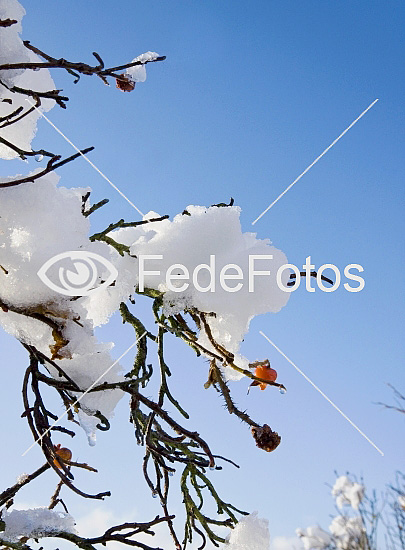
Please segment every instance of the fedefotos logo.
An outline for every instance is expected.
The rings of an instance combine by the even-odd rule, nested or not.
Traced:
[[[210,254],[209,263],[201,263],[194,267],[191,274],[187,266],[177,263],[170,265],[164,274],[164,281],[168,290],[178,293],[186,291],[191,285],[199,292],[217,292],[217,279],[222,290],[230,293],[239,292],[247,282],[249,292],[255,292],[255,283],[258,277],[276,277],[277,287],[284,292],[295,292],[301,284],[301,278],[305,276],[305,288],[307,292],[316,292],[311,280],[315,277],[318,288],[323,292],[333,292],[338,289],[341,283],[341,273],[337,266],[329,263],[321,265],[314,273],[315,265],[311,263],[311,256],[307,256],[301,272],[295,264],[283,264],[274,273],[269,264],[273,258],[273,254],[249,254],[247,275],[239,264],[231,263],[222,266],[218,273],[215,254]],[[86,296],[110,285],[117,279],[118,272],[115,266],[101,255],[93,252],[72,250],[54,256],[45,262],[38,272],[38,276],[47,287],[66,296]],[[146,269],[146,261],[152,267],[151,262],[164,260],[163,254],[143,254],[138,256],[138,292],[145,292],[145,277],[158,277],[162,283],[162,271],[154,269]],[[366,281],[352,270],[362,273],[365,269],[359,264],[347,264],[342,272],[347,280],[356,282],[358,286],[351,286],[347,281],[343,285],[348,292],[360,292],[364,287]],[[334,272],[334,281],[324,277],[323,272],[328,269]],[[200,283],[199,276],[205,272],[205,287]],[[289,274],[289,282],[285,285],[285,274],[287,270],[294,272]],[[324,280],[329,281],[329,287],[324,284]]]
[[[341,273],[336,265],[329,263],[323,264],[315,271],[315,265],[311,263],[311,256],[307,257],[301,272],[295,264],[287,263],[282,265],[274,272],[269,264],[273,259],[273,255],[249,255],[247,273],[237,263],[229,263],[221,267],[218,274],[216,258],[214,254],[210,255],[209,263],[199,263],[192,271],[182,263],[171,264],[162,275],[161,270],[151,269],[153,261],[163,261],[164,255],[138,255],[138,292],[144,292],[146,284],[145,278],[157,277],[157,284],[164,282],[168,290],[177,293],[185,292],[191,285],[197,291],[203,293],[209,292],[214,293],[218,289],[217,280],[222,291],[233,293],[239,292],[247,284],[249,293],[255,292],[255,282],[260,277],[275,277],[278,288],[287,294],[296,291],[300,286],[302,277],[305,277],[305,288],[307,292],[316,292],[312,283],[314,277],[319,290],[329,293],[336,291],[341,283]],[[86,251],[68,251],[52,257],[44,263],[37,273],[42,282],[51,289],[65,296],[85,296],[111,285],[119,275],[117,269],[109,260],[98,254]],[[345,278],[358,284],[352,287],[347,281],[343,285],[348,292],[360,292],[365,286],[364,278],[352,271],[363,272],[363,266],[353,263],[345,266],[343,271]],[[325,277],[323,272],[328,269],[334,272],[334,281]],[[203,273],[205,286],[199,282]],[[289,277],[284,275],[290,271]],[[329,286],[324,285],[325,280]]]
[[[311,284],[311,277],[316,276],[316,282],[319,289],[324,292],[333,292],[338,289],[341,283],[341,274],[339,269],[336,265],[328,263],[323,265],[314,273],[315,265],[311,264],[311,256],[307,256],[305,264],[302,266],[304,271],[300,271],[294,264],[287,263],[279,267],[276,272],[276,280],[278,288],[284,292],[290,293],[297,290],[301,282],[301,277],[306,277],[305,285],[307,292],[315,292],[315,288]],[[180,263],[173,264],[166,270],[165,281],[167,288],[171,291],[178,293],[187,290],[191,283],[198,292],[215,292],[217,288],[217,278],[216,259],[215,255],[210,255],[209,263],[202,263],[197,265],[190,274],[190,270],[184,265]],[[239,292],[247,282],[249,293],[255,292],[255,280],[259,277],[274,277],[274,273],[269,269],[261,269],[259,262],[273,260],[273,255],[249,255],[247,275],[239,265],[232,263],[224,265],[219,272],[219,283],[222,290],[231,293]],[[145,277],[162,277],[161,270],[145,270],[145,261],[152,261],[163,260],[163,255],[139,255],[138,283],[139,291],[143,292],[145,288]],[[364,272],[363,267],[359,264],[347,264],[344,269],[344,275],[348,280],[357,282],[358,286],[352,286],[346,281],[343,286],[349,292],[359,292],[365,287],[364,279],[352,271]],[[323,274],[328,268],[334,272],[335,280],[330,286],[325,286]],[[202,287],[199,281],[199,274],[204,271],[209,275],[209,283]],[[283,276],[288,269],[294,272],[290,276],[290,283],[286,285],[283,282]],[[234,281],[231,286],[228,281]],[[181,284],[173,284],[185,281]]]
[[[101,255],[87,251],[68,251],[52,257],[42,265],[37,274],[44,284],[60,294],[68,296],[85,296],[97,291],[110,285],[117,279],[118,272],[115,266],[109,261]]]

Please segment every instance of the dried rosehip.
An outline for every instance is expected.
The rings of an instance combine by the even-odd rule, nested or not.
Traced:
[[[129,92],[134,90],[135,86],[135,82],[129,78],[129,77],[124,74],[120,75],[116,78],[116,87],[122,91],[125,92]]]
[[[281,442],[281,438],[278,433],[273,431],[266,423],[261,427],[252,427],[251,432],[256,442],[256,445],[267,452],[271,452],[275,450]]]

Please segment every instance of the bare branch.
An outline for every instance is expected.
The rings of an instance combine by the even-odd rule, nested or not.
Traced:
[[[104,83],[108,84],[106,77],[112,77],[116,78],[120,76],[116,72],[132,67],[142,65],[149,63],[164,61],[167,56],[160,56],[156,58],[145,61],[137,61],[124,64],[117,66],[106,68],[101,56],[97,52],[93,52],[94,57],[98,60],[98,65],[93,66],[82,62],[72,62],[62,58],[58,59],[47,54],[38,48],[34,46],[28,41],[23,41],[25,47],[47,61],[43,62],[31,62],[9,63],[0,65],[0,71],[6,71],[19,70],[23,69],[30,70],[36,70],[44,68],[49,69],[61,69],[65,70],[70,74],[75,77],[75,84],[80,79],[80,75],[95,75],[102,79]],[[58,95],[59,90],[55,90],[51,92],[46,92],[52,96],[39,96],[42,97],[49,97],[57,102],[61,107],[65,107],[64,102],[69,99]],[[28,91],[13,90],[22,93],[30,92]]]
[[[80,156],[88,153],[94,149],[94,147],[89,147],[75,154],[60,161],[59,160],[61,157],[57,155],[53,156],[48,163],[45,169],[35,174],[13,181],[0,183],[0,188],[4,188],[19,185],[23,183],[33,182],[38,179],[62,166],[74,160]],[[6,141],[0,137],[0,142]],[[27,154],[26,152],[23,154]]]
[[[18,21],[13,19],[7,18],[9,19],[0,20],[0,27],[9,27],[17,23]]]

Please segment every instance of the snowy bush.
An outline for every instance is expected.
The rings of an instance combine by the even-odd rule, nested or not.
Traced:
[[[196,432],[173,419],[174,410],[188,420],[188,415],[169,388],[164,343],[168,337],[179,338],[210,363],[205,388],[213,387],[223,397],[227,410],[247,424],[258,447],[270,453],[280,444],[280,436],[266,424],[261,425],[235,406],[227,381],[249,377],[254,385],[282,387],[272,375],[265,376],[270,366],[267,360],[251,362],[241,354],[240,347],[254,315],[279,312],[290,296],[279,288],[275,278],[257,277],[252,290],[250,275],[266,265],[251,263],[251,258],[271,258],[274,274],[288,259],[267,240],[259,240],[254,233],[242,233],[239,208],[231,203],[206,206],[190,205],[172,220],[151,211],[139,221],[111,223],[104,231],[91,234],[91,214],[107,202],[90,203],[90,187],[64,188],[55,170],[89,152],[92,146],[65,159],[50,150],[30,148],[40,115],[56,105],[65,109],[68,98],[56,88],[49,71],[58,67],[77,80],[83,76],[97,75],[106,85],[112,78],[119,90],[129,92],[146,79],[146,64],[165,60],[155,52],[147,52],[118,67],[106,68],[100,54],[94,53],[96,65],[78,63],[51,56],[21,38],[24,9],[17,0],[0,0],[0,157],[6,160],[32,157],[47,163],[32,172],[0,179],[0,325],[26,348],[30,362],[24,376],[23,391],[24,414],[34,439],[43,451],[46,463],[31,474],[21,475],[13,486],[0,493],[0,545],[19,547],[31,538],[60,537],[88,550],[113,539],[133,546],[133,537],[160,523],[166,523],[176,549],[185,548],[196,535],[215,544],[226,543],[230,550],[266,550],[270,547],[267,523],[253,514],[238,522],[247,513],[222,500],[208,478],[207,469],[221,469],[207,442]],[[153,495],[159,497],[164,514],[142,524],[129,523],[112,527],[101,536],[92,539],[80,537],[60,495],[63,486],[88,499],[105,499],[109,491],[90,495],[75,485],[72,468],[94,470],[90,465],[74,462],[72,450],[53,443],[55,428],[69,436],[75,435],[70,427],[54,425],[58,415],[51,412],[45,402],[43,388],[52,388],[61,398],[67,420],[84,428],[90,445],[95,445],[97,431],[108,431],[116,404],[125,395],[129,396],[131,418],[138,443],[145,447],[144,477]],[[117,312],[133,328],[137,339],[133,369],[126,374],[111,356],[112,342],[98,342],[94,330]],[[16,493],[51,468],[59,482],[49,508],[11,510]],[[181,467],[180,487],[186,513],[183,542],[179,538],[168,508],[169,475]],[[138,316],[133,298],[137,294],[149,298],[155,322],[152,328],[147,328]],[[144,392],[156,369],[161,384],[155,401]],[[218,510],[218,518],[205,514],[203,505],[207,499],[213,500]],[[217,526],[233,528],[228,541],[214,531]],[[289,279],[288,269],[283,271],[282,282],[285,287]],[[53,510],[61,503],[66,512]],[[152,361],[150,346],[156,350]],[[185,286],[186,277],[193,283]]]
[[[339,513],[333,517],[328,531],[318,526],[314,526],[303,529],[297,529],[296,532],[305,550],[376,550],[380,548],[381,541],[384,537],[386,550],[403,550],[405,546],[404,530],[405,524],[405,514],[400,504],[405,494],[404,476],[398,472],[396,486],[388,486],[385,494],[379,499],[374,491],[371,496],[367,496],[365,485],[346,475],[337,478],[331,492],[338,510],[345,509],[345,514]],[[384,533],[379,533],[380,524],[384,529]]]

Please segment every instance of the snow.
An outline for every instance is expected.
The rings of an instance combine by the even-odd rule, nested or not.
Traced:
[[[16,0],[2,0],[0,7],[0,19],[3,20],[8,18],[17,20],[20,23],[15,25],[20,32],[21,30],[21,21],[26,12],[22,5]]]
[[[3,512],[2,519],[5,523],[5,531],[0,533],[2,539],[14,543],[18,542],[21,537],[34,538],[40,538],[54,533],[61,532],[75,533],[74,520],[72,516],[63,512],[59,512],[42,507],[44,508],[36,508],[25,510],[13,510],[9,512]]]
[[[280,266],[288,262],[283,252],[272,246],[268,239],[259,240],[254,233],[242,233],[239,207],[208,207],[191,205],[186,208],[190,215],[179,214],[171,221],[154,222],[133,228],[119,229],[112,234],[116,241],[130,246],[131,253],[136,255],[137,259],[126,257],[119,261],[124,268],[138,275],[139,269],[139,258],[143,255],[160,255],[164,257],[160,260],[145,260],[145,271],[160,271],[160,275],[145,275],[145,286],[164,293],[164,309],[166,314],[175,313],[192,307],[204,312],[214,312],[217,317],[209,317],[208,321],[213,335],[217,342],[235,355],[235,362],[240,366],[247,368],[249,361],[239,354],[240,345],[248,330],[251,319],[257,315],[271,312],[276,313],[287,303],[289,295],[277,286],[275,274]],[[199,264],[215,264],[212,291],[202,292],[192,283],[184,292],[175,292],[167,288],[166,273],[169,267],[175,264],[183,264],[191,275]],[[231,293],[222,288],[219,279],[220,270],[229,263],[239,265],[244,275],[243,286],[238,292]],[[271,270],[272,276],[255,276],[254,292],[249,292],[248,278],[249,268],[249,255],[273,255],[273,260],[257,260],[255,270]],[[202,287],[208,287],[211,279],[208,269],[201,269],[198,275],[198,284]],[[205,334],[201,332],[198,342],[207,349],[215,351]],[[226,372],[227,378],[238,379],[242,376],[227,366]],[[154,212],[149,212],[144,219],[150,219],[159,216]],[[286,284],[289,275],[285,270],[282,283]],[[214,260],[210,262],[210,256],[214,256]],[[184,284],[184,279],[178,282]]]
[[[352,543],[350,547],[354,547],[352,542],[361,540],[364,532],[364,528],[360,517],[356,517],[336,516],[329,527],[330,531],[334,535],[337,548],[344,550],[349,547],[349,543]]]
[[[296,534],[300,539],[304,546],[304,550],[312,550],[325,549],[332,543],[337,549],[346,550],[349,548],[356,548],[364,533],[364,528],[360,516],[350,517],[338,515],[334,518],[329,526],[330,534],[318,526],[314,526],[303,529],[297,529]]]
[[[37,71],[29,70],[6,70],[0,71],[0,81],[6,85],[0,85],[0,117],[6,116],[22,106],[26,110],[30,107],[27,98],[31,103],[35,103],[34,99],[24,94],[9,91],[7,87],[17,86],[21,88],[44,92],[56,89],[48,69],[41,69]],[[19,35],[21,31],[21,20],[26,12],[17,0],[2,0],[0,7],[0,19],[16,19],[19,23],[0,29],[0,64],[23,62],[44,61],[25,47]],[[1,136],[23,150],[30,150],[31,142],[35,135],[37,123],[40,113],[36,110],[17,122],[1,128]],[[17,158],[19,154],[5,145],[0,144],[0,158],[7,159]],[[49,111],[56,103],[50,99],[42,99],[40,111]],[[11,100],[12,104],[1,101],[5,99]]]
[[[336,503],[338,508],[342,509],[346,505],[350,505],[353,509],[358,510],[364,495],[365,489],[364,485],[360,484],[356,482],[352,482],[347,476],[340,476],[336,481],[332,490],[332,494],[336,499]]]
[[[296,534],[300,538],[305,550],[309,550],[322,549],[329,545],[332,541],[332,537],[324,530],[318,526],[310,526],[303,530],[301,529],[297,529]]]
[[[18,476],[16,482],[19,484],[21,484],[25,482],[28,478],[29,477],[28,474],[24,473]]]
[[[239,521],[231,531],[228,537],[228,544],[222,546],[222,550],[270,550],[270,536],[268,526],[268,520],[259,518],[257,512],[253,512]]]
[[[292,536],[277,536],[272,539],[271,546],[271,550],[302,550],[303,546],[298,542],[296,537]]]
[[[134,82],[144,82],[146,79],[146,68],[144,64],[140,65],[136,65],[126,69],[126,73],[130,79]],[[159,53],[149,51],[142,54],[133,59],[132,62],[136,62],[140,61],[140,62],[144,63],[148,61],[152,61],[159,57]]]

